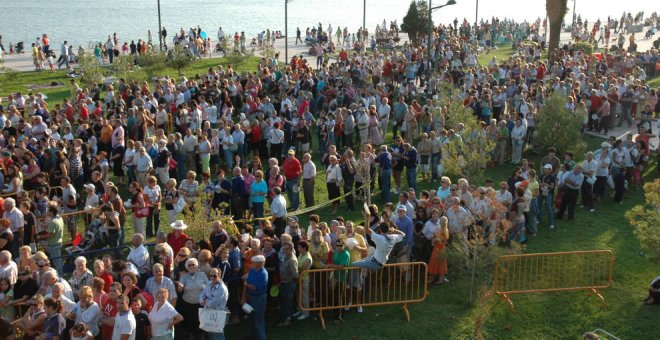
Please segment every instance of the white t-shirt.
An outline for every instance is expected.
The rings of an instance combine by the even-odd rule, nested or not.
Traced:
[[[169,302],[165,302],[159,309],[158,306],[158,302],[154,305],[148,316],[151,323],[152,336],[156,337],[171,334],[174,332],[173,328],[169,328],[167,327],[169,323],[175,316],[179,314],[175,309]]]
[[[374,232],[371,236],[372,241],[376,244],[376,249],[373,256],[380,264],[386,264],[390,254],[395,244],[403,240],[404,235],[400,234],[392,234],[384,235],[378,234]]]
[[[120,340],[122,335],[129,335],[129,340],[135,340],[136,326],[136,321],[134,316],[130,311],[125,313],[118,313],[115,318],[115,322],[113,330],[112,340]]]

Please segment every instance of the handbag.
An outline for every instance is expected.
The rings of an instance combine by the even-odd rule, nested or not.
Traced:
[[[177,166],[178,163],[172,158],[169,158],[168,170],[174,170]]]
[[[594,185],[595,181],[596,183],[596,178],[595,176],[591,176],[586,178],[587,183],[591,185]]]
[[[177,213],[181,213],[185,207],[186,205],[186,203],[183,197],[181,196],[179,196],[179,197],[176,204],[174,206],[174,211]]]
[[[220,310],[216,310],[208,308],[198,308],[198,314],[200,323],[199,328],[207,332],[216,333],[223,333],[226,320],[228,312]]]

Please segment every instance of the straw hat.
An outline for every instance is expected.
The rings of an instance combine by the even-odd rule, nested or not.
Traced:
[[[171,228],[177,230],[184,230],[188,228],[188,227],[182,220],[178,220],[171,224],[170,223]]]

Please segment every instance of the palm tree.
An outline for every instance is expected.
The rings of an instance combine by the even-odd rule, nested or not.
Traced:
[[[567,10],[567,0],[546,0],[546,10],[549,21],[550,31],[549,38],[548,55],[550,63],[551,63],[557,59],[557,51],[559,47],[561,28],[564,16]]]

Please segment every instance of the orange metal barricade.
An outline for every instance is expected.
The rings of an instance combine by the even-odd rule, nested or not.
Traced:
[[[428,296],[428,284],[427,265],[422,262],[409,263],[389,264],[376,271],[371,271],[356,267],[347,267],[343,269],[315,269],[306,271],[300,274],[298,282],[298,306],[301,311],[312,312],[318,311],[323,330],[325,327],[323,312],[333,310],[340,315],[344,308],[355,307],[365,307],[401,304],[407,320],[410,321],[410,315],[407,304],[421,302]]]
[[[495,292],[508,302],[513,311],[515,306],[509,297],[513,294],[585,290],[599,297],[603,306],[605,305],[605,300],[598,290],[611,287],[614,258],[613,252],[607,250],[595,250],[591,251],[582,251],[530,254],[502,256],[498,259],[496,264],[494,285]]]

